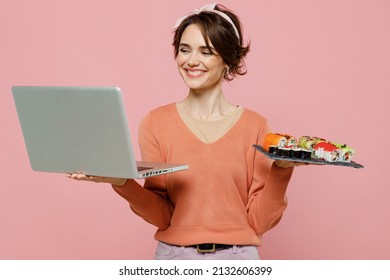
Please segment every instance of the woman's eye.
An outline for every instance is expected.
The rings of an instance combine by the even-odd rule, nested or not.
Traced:
[[[203,51],[202,54],[206,56],[209,56],[213,54],[213,53],[207,51]]]
[[[180,49],[178,50],[182,53],[189,53],[189,50],[187,49]]]

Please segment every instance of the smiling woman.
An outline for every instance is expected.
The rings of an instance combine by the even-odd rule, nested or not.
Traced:
[[[128,201],[133,212],[158,228],[155,237],[159,242],[156,252],[156,259],[259,259],[257,248],[262,242],[262,234],[278,224],[287,205],[285,195],[295,162],[274,162],[255,150],[252,144],[261,144],[265,136],[270,130],[267,120],[259,114],[229,102],[223,94],[222,85],[224,80],[231,80],[235,77],[246,73],[244,59],[249,50],[249,46],[244,46],[242,38],[241,25],[236,15],[221,5],[207,5],[178,21],[173,43],[178,70],[188,88],[188,94],[182,101],[160,107],[151,111],[142,121],[139,132],[139,142],[143,161],[188,163],[189,169],[182,172],[146,178],[143,187],[131,179],[121,179],[92,177],[71,173],[70,178],[87,181],[111,183],[115,191]]]
[[[227,80],[231,80],[237,75],[244,75],[246,72],[244,58],[250,49],[249,44],[244,46],[242,37],[241,24],[237,16],[219,4],[214,9],[210,10],[210,7],[206,5],[200,9],[201,13],[195,13],[183,19],[179,19],[177,23],[177,27],[173,41],[175,59],[178,56],[182,45],[185,42],[183,34],[188,27],[195,26],[199,29],[200,34],[203,38],[204,44],[203,48],[206,49],[206,53],[215,54],[220,55],[226,66],[228,71],[224,72],[224,78]]]
[[[382,152],[372,153],[373,136],[380,130],[381,139],[389,139],[390,66],[390,1],[379,0],[297,1],[244,0],[223,2],[239,16],[242,24],[244,47],[250,42],[250,51],[245,58],[247,74],[222,83],[224,96],[232,103],[258,112],[267,117],[274,131],[300,135],[318,135],[350,143],[357,151],[355,160],[364,164],[364,169],[310,166],[296,168],[287,190],[289,205],[279,225],[265,234],[259,251],[262,259],[305,259],[390,260],[390,202],[390,191],[387,173],[388,158]],[[129,124],[137,156],[140,152],[137,131],[140,118],[152,109],[171,101],[182,101],[189,92],[177,69],[174,55],[172,27],[176,20],[209,2],[176,0],[160,1],[146,1],[104,0],[64,1],[60,0],[42,1],[0,1],[0,31],[2,43],[0,47],[0,120],[1,164],[2,186],[0,190],[0,260],[55,259],[93,259],[134,260],[153,258],[156,245],[153,235],[157,228],[145,222],[126,207],[128,203],[112,191],[111,185],[73,181],[62,175],[32,171],[30,165],[11,91],[14,84],[86,86],[119,86],[123,89],[126,111],[130,112]],[[204,207],[214,214],[208,207],[221,201],[220,207],[229,211],[223,191],[217,196],[209,196],[209,185],[203,184],[203,199],[198,204],[199,211]],[[240,147],[234,142],[229,149],[214,155],[226,160],[218,165],[204,161],[204,169],[226,170],[221,179],[232,178],[226,168],[231,153]],[[196,139],[193,133],[174,118],[182,133],[167,148],[175,150],[176,144]],[[205,121],[191,118],[198,125],[207,124],[216,135],[221,135],[221,120]],[[213,149],[234,134],[229,132],[223,139],[215,140],[205,133]],[[169,191],[171,201],[181,200],[181,194]],[[177,182],[176,191],[188,191],[189,186]],[[237,162],[235,172],[246,172],[246,167]],[[196,181],[205,180],[206,174],[199,172]],[[203,141],[191,147],[194,154]],[[197,162],[203,156],[200,152],[192,161]],[[248,130],[242,130],[241,137],[248,135]],[[189,163],[188,173],[196,167]],[[167,129],[165,122],[159,130]],[[188,208],[194,203],[189,199]],[[256,178],[247,172],[248,178]]]
[[[192,24],[186,28],[182,35],[178,54],[176,57],[179,71],[184,81],[189,88],[193,90],[198,90],[211,87],[215,87],[215,84],[222,82],[223,78],[227,71],[227,66],[220,55],[215,50],[212,44],[206,45],[200,29],[198,25]]]

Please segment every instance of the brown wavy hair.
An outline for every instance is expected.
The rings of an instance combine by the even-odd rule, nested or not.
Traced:
[[[176,58],[178,54],[181,37],[185,29],[191,24],[195,24],[199,26],[206,43],[206,47],[212,52],[209,42],[209,40],[217,52],[222,58],[226,65],[229,67],[224,76],[225,79],[229,81],[233,80],[238,75],[245,75],[247,71],[244,59],[250,48],[249,42],[246,46],[243,45],[242,26],[238,17],[231,11],[222,5],[218,4],[214,9],[225,13],[232,20],[239,34],[239,38],[238,38],[232,25],[225,19],[216,13],[204,11],[198,14],[193,14],[184,19],[179,26],[175,29],[173,38],[174,56]]]

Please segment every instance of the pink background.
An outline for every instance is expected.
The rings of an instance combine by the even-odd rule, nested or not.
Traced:
[[[264,236],[264,245],[260,250],[262,259],[390,259],[390,187],[386,172],[387,142],[390,137],[389,121],[390,65],[390,2],[385,0],[279,1],[226,1],[222,2],[242,18],[246,41],[250,40],[252,49],[247,59],[248,75],[225,85],[226,96],[233,102],[255,110],[267,116],[274,130],[298,136],[313,135],[347,143],[356,149],[355,161],[365,164],[365,169],[309,166],[297,168],[288,190],[289,206],[281,223]],[[206,3],[202,1],[157,1],[93,0],[24,0],[0,0],[0,174],[0,259],[152,259],[156,243],[153,238],[155,228],[134,215],[129,209],[127,203],[113,192],[110,186],[69,181],[64,175],[35,172],[31,170],[11,94],[11,85],[119,85],[123,90],[134,144],[137,148],[137,130],[140,119],[153,107],[183,99],[187,91],[177,72],[171,48],[171,29],[177,18]]]

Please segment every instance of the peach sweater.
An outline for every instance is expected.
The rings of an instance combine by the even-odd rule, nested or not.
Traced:
[[[279,168],[270,160],[253,148],[252,144],[261,144],[265,135],[269,130],[266,119],[255,112],[245,109],[236,124],[221,138],[209,144],[200,141],[187,127],[178,114],[175,104],[169,104],[151,111],[140,124],[139,141],[143,160],[182,163],[190,165],[188,170],[146,179],[143,187],[133,180],[129,180],[123,187],[113,186],[114,190],[129,202],[131,209],[145,220],[158,228],[155,236],[157,240],[176,245],[190,245],[204,243],[213,243],[260,246],[262,234],[274,227],[280,220],[287,204],[285,193],[294,168]]]

